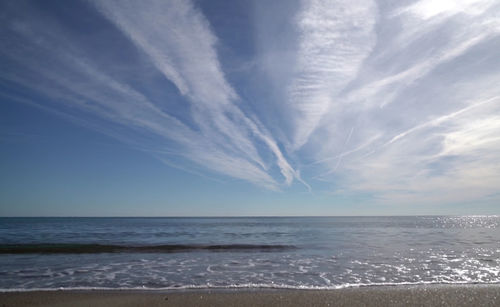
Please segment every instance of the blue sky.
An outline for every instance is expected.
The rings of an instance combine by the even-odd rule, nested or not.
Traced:
[[[203,215],[392,215],[417,214],[500,214],[500,45],[500,2],[487,0],[355,1],[159,1],[108,0],[104,1],[2,1],[0,7],[0,215],[98,216]]]

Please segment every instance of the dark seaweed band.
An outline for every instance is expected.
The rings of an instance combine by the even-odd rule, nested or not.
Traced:
[[[225,251],[256,251],[260,252],[271,251],[278,251],[294,249],[294,246],[286,245],[265,245],[243,244],[211,245],[184,245],[180,244],[166,245],[133,246],[115,245],[88,244],[5,244],[0,246],[0,254],[30,254],[34,253],[49,254],[80,254],[103,253],[166,253],[179,252],[202,251],[222,252]]]

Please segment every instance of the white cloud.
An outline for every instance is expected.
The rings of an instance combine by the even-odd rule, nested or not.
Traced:
[[[376,5],[371,1],[303,1],[301,11],[297,17],[299,36],[298,49],[294,76],[288,90],[288,103],[292,111],[293,130],[292,141],[292,148],[297,149],[304,145],[319,123],[323,116],[335,102],[334,98],[356,75],[363,60],[367,57],[375,43],[375,37],[373,31],[376,19]]]
[[[431,72],[436,68],[464,54],[472,48],[483,42],[493,38],[500,33],[500,17],[496,14],[485,10],[495,2],[487,1],[480,1],[484,10],[458,18],[454,15],[459,11],[453,11],[454,14],[441,15],[435,20],[425,20],[410,18],[415,14],[416,7],[431,5],[430,1],[421,1],[410,7],[399,11],[393,18],[401,22],[402,30],[384,43],[384,50],[373,56],[373,61],[382,62],[389,65],[386,72],[379,70],[372,80],[348,94],[348,99],[353,102],[360,101],[370,104],[378,104],[381,108],[393,102],[400,93]],[[467,6],[458,6],[467,12]],[[391,69],[391,65],[400,68],[396,70]],[[435,5],[440,6],[440,1],[434,1]],[[395,23],[391,18],[388,22]],[[394,62],[390,59],[399,59]]]
[[[274,155],[287,185],[296,177],[295,172],[271,137],[255,119],[250,119],[233,103],[239,99],[235,92],[226,80],[220,66],[215,49],[216,39],[203,15],[188,1],[158,1],[152,0],[147,3],[132,1],[96,1],[96,6],[128,36],[143,51],[151,58],[157,68],[170,80],[174,83],[182,94],[188,97],[192,104],[192,115],[205,137],[226,150],[245,157],[265,170],[266,166],[251,138],[256,137],[265,143]]]
[[[75,108],[115,124],[134,129],[137,134],[146,136],[143,141],[140,137],[110,131],[110,126],[103,122],[99,126],[109,134],[149,151],[158,153],[176,144],[172,150],[205,168],[275,190],[283,186],[273,176],[268,168],[270,164],[276,163],[284,178],[284,184],[289,186],[298,175],[278,147],[272,137],[258,121],[247,116],[236,104],[239,98],[226,80],[219,64],[215,48],[216,39],[203,15],[189,1],[151,1],[146,2],[126,1],[109,1],[95,2],[95,6],[120,29],[166,78],[174,84],[190,104],[192,123],[186,123],[172,115],[162,105],[155,102],[125,81],[119,79],[93,61],[85,52],[80,52],[74,38],[55,22],[42,18],[40,12],[29,6],[23,20],[14,20],[8,34],[16,42],[13,50],[7,50],[6,56],[17,61],[20,65],[11,73],[4,73],[3,78],[44,94],[65,106],[65,111],[74,114]],[[274,157],[274,161],[263,158],[257,144],[260,140]],[[41,82],[34,82],[33,77],[41,78]]]
[[[483,13],[495,1],[487,0],[444,0],[440,1],[422,0],[406,8],[404,11],[410,12],[424,19],[432,18],[441,15],[451,15],[459,13],[473,14],[476,15]]]
[[[365,60],[356,77],[342,93],[330,95],[338,104],[323,119],[311,138],[308,149],[315,159],[310,171],[321,169],[316,179],[333,183],[332,188],[340,193],[367,193],[382,202],[419,204],[419,202],[440,203],[470,201],[485,199],[498,192],[500,180],[500,153],[498,117],[500,110],[499,90],[500,76],[495,69],[498,57],[493,50],[500,42],[498,4],[492,1],[442,3],[421,1],[406,7],[394,9],[388,6],[381,10],[377,31],[377,45]],[[353,126],[354,130],[346,145],[346,137]]]
[[[238,96],[239,84],[230,84],[217,53],[218,39],[203,13],[190,1],[107,1],[93,1],[99,13],[122,33],[129,48],[140,53],[140,60],[130,62],[130,67],[135,68],[146,62],[152,74],[157,74],[163,86],[159,91],[173,91],[179,100],[175,107],[161,95],[156,96],[110,68],[124,60],[118,57],[107,66],[94,60],[95,54],[78,49],[78,40],[62,26],[33,9],[23,10],[24,18],[4,16],[10,23],[0,31],[7,44],[0,52],[13,63],[0,74],[1,79],[41,93],[58,102],[47,106],[73,117],[81,117],[104,132],[152,153],[160,159],[174,165],[183,157],[180,168],[207,169],[277,191],[301,181],[309,190],[309,177],[328,182],[337,193],[374,195],[372,200],[396,203],[437,203],[482,200],[498,193],[500,182],[500,82],[498,49],[500,45],[500,4],[496,1],[418,1],[407,4],[374,3],[368,0],[344,1],[299,1],[297,8],[291,2],[265,5],[255,10],[257,53],[252,61],[258,68],[247,69],[246,74],[259,73],[252,82],[260,86],[257,92],[245,96],[255,99],[251,104]],[[258,86],[243,84],[245,90],[253,90]]]

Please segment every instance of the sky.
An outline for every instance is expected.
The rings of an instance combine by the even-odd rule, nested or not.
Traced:
[[[0,1],[0,216],[114,216],[357,215],[500,214],[500,0],[384,1],[360,0],[293,0],[271,1],[165,0],[11,1]]]

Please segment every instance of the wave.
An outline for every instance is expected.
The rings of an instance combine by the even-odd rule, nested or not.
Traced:
[[[45,254],[83,254],[106,253],[167,253],[180,252],[203,251],[217,252],[232,251],[251,251],[264,252],[283,251],[297,248],[295,246],[289,245],[244,244],[203,245],[165,244],[167,245],[119,245],[97,244],[84,244],[48,243],[46,244],[6,244],[0,245],[0,254],[32,254],[36,253]]]
[[[0,293],[5,292],[22,292],[45,291],[97,291],[101,290],[110,291],[165,291],[188,290],[219,290],[238,289],[243,290],[247,289],[251,290],[260,289],[291,290],[334,290],[354,288],[389,287],[398,287],[405,286],[409,287],[428,286],[446,286],[451,285],[474,286],[485,286],[500,285],[500,281],[482,282],[460,281],[421,281],[419,282],[385,282],[363,283],[347,283],[327,286],[307,285],[294,285],[270,283],[269,284],[263,283],[232,284],[230,285],[213,285],[209,284],[201,285],[183,285],[168,287],[162,287],[154,288],[141,286],[143,287],[56,287],[52,288],[48,287],[36,288],[0,288]]]

